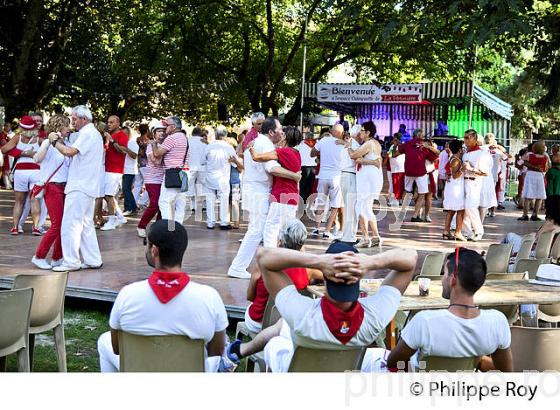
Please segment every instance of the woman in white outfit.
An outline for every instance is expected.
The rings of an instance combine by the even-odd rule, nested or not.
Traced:
[[[357,165],[356,182],[357,197],[356,208],[356,214],[360,216],[360,225],[362,230],[363,236],[357,246],[360,247],[370,247],[374,245],[381,245],[381,239],[379,235],[377,224],[377,220],[373,211],[373,201],[379,198],[383,183],[383,176],[381,168],[381,147],[378,141],[373,138],[373,134],[368,130],[364,123],[359,135],[362,144],[359,149],[354,150],[350,147],[347,148],[351,159],[355,160]],[[369,230],[371,227],[371,237]]]
[[[39,132],[32,118],[28,116],[23,116],[19,123],[20,132],[1,148],[3,154],[13,150],[10,155],[16,151],[15,157],[19,154],[14,172],[14,180],[15,202],[13,212],[13,226],[11,230],[11,235],[18,235],[21,231],[17,228],[28,194],[38,180],[40,175],[40,166],[34,162],[33,157],[35,153],[39,150]],[[39,228],[40,208],[39,201],[35,198],[30,199],[33,224],[32,235],[38,235],[42,234]]]

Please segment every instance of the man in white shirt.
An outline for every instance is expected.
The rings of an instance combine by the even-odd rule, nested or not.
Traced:
[[[474,303],[474,295],[482,286],[486,278],[486,262],[476,251],[458,247],[455,252],[448,255],[444,267],[444,275],[442,279],[442,297],[451,301],[447,309],[419,311],[410,321],[403,330],[398,345],[389,353],[385,366],[383,358],[387,353],[382,349],[369,349],[364,359],[362,371],[379,371],[385,368],[393,371],[406,368],[406,363],[410,361],[412,369],[417,369],[423,358],[431,356],[450,357],[482,357],[480,368],[512,372],[512,358],[510,349],[511,335],[507,319],[500,311],[489,309],[481,310]]]
[[[248,148],[244,153],[244,173],[242,190],[243,208],[248,214],[249,218],[248,228],[237,254],[228,271],[228,276],[244,279],[250,279],[251,275],[247,270],[261,241],[267,235],[271,236],[273,232],[265,230],[270,201],[269,197],[272,185],[272,175],[276,176],[292,178],[295,173],[283,169],[277,161],[257,162],[252,159]],[[259,154],[274,151],[275,145],[285,136],[279,120],[269,116],[262,125],[261,132],[252,143],[254,151]],[[270,237],[266,240],[273,241],[278,239]]]
[[[211,287],[193,282],[181,267],[184,254],[188,244],[187,232],[181,223],[162,219],[151,224],[145,241],[147,263],[156,269],[147,280],[136,282],[126,286],[119,292],[112,309],[109,322],[111,330],[101,335],[98,341],[98,348],[100,360],[100,368],[102,372],[117,372],[119,368],[119,357],[118,330],[140,335],[152,336],[171,335],[183,335],[193,339],[201,339],[205,341],[205,371],[217,371],[220,363],[220,358],[224,351],[228,321],[225,307],[217,291]],[[175,225],[173,230],[167,229],[170,223]]]
[[[351,159],[347,150],[343,150],[342,155],[341,187],[344,205],[344,221],[343,234],[341,240],[344,242],[355,243],[357,239],[358,219],[355,211],[357,195],[356,180],[356,166],[355,161]],[[354,125],[350,130],[350,134],[351,150],[357,150],[360,146],[360,142],[356,139],[359,134],[362,127],[359,125]]]
[[[463,155],[463,159],[462,171],[464,172],[465,186],[465,211],[463,228],[467,233],[467,238],[473,241],[477,241],[481,240],[484,233],[484,229],[481,218],[479,209],[483,184],[483,178],[491,173],[492,160],[488,152],[481,150],[479,146],[483,144],[483,140],[473,128],[465,132],[464,139],[467,150]]]
[[[103,140],[100,134],[92,123],[92,115],[89,109],[84,105],[74,107],[72,111],[72,124],[79,133],[77,139],[70,145],[64,145],[56,134],[51,134],[49,138],[56,148],[64,155],[72,158],[68,173],[68,177],[65,189],[66,196],[61,231],[61,238],[64,260],[62,264],[53,268],[54,271],[73,271],[81,269],[98,268],[102,267],[102,261],[95,230],[93,223],[95,199],[99,192],[99,173],[103,168]],[[83,264],[80,259],[80,251],[83,258]]]
[[[235,157],[235,152],[232,146],[223,139],[227,137],[228,131],[224,126],[218,126],[215,131],[215,141],[206,146],[204,157],[204,161],[206,164],[206,176],[205,187],[207,218],[207,229],[214,229],[216,220],[215,215],[215,209],[216,195],[220,201],[220,229],[225,230],[231,229],[230,221],[229,202],[230,186],[229,182],[232,157]]]
[[[300,195],[303,200],[306,201],[312,192],[315,179],[315,171],[317,166],[316,159],[317,158],[311,157],[311,151],[315,144],[314,135],[311,131],[305,134],[305,139],[299,144],[297,148],[300,153],[301,161],[302,178],[300,182]]]
[[[320,155],[320,170],[318,175],[317,198],[317,208],[331,209],[323,235],[323,239],[330,239],[336,237],[330,231],[336,219],[338,214],[343,212],[343,197],[341,189],[342,154],[345,150],[343,144],[337,143],[337,140],[342,141],[344,130],[342,124],[337,124],[332,127],[331,132],[319,140],[311,152],[311,157],[316,157]],[[321,220],[317,221],[317,228],[312,232],[312,236],[318,236]],[[343,230],[343,221],[340,226]],[[328,204],[324,202],[326,197]]]
[[[189,150],[187,156],[187,163],[189,167],[189,187],[186,195],[188,199],[192,201],[191,209],[196,211],[198,206],[196,199],[203,196],[203,189],[205,185],[205,175],[206,171],[205,156],[206,149],[208,144],[203,138],[203,128],[196,126],[192,131],[192,135],[189,139]]]
[[[124,216],[128,216],[137,212],[137,204],[133,192],[133,187],[134,181],[138,172],[138,167],[137,158],[139,147],[135,136],[130,129],[131,128],[126,127],[124,132],[128,134],[128,145],[125,150],[126,154],[124,166],[124,172],[122,180],[124,199]]]
[[[410,283],[417,259],[417,253],[413,250],[396,249],[370,256],[354,254],[358,251],[352,246],[343,242],[333,242],[325,254],[320,255],[304,253],[287,249],[273,249],[261,248],[257,254],[257,259],[264,283],[285,323],[279,336],[272,338],[264,348],[265,361],[273,372],[287,372],[296,345],[312,348],[345,349],[371,345],[376,340],[380,332],[390,323],[398,309],[402,295]],[[289,277],[281,271],[291,267],[305,267],[322,271],[325,278],[326,295],[319,299],[313,299],[299,294]],[[368,271],[386,269],[391,270],[375,295],[358,299],[360,291],[360,278]]]

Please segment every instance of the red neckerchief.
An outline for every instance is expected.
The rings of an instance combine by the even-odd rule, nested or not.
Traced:
[[[166,272],[154,271],[148,279],[149,284],[158,299],[161,303],[166,304],[181,292],[186,287],[190,280],[190,277],[184,272]]]
[[[360,328],[364,318],[364,310],[362,305],[357,300],[349,311],[345,312],[341,310],[332,302],[325,297],[322,297],[321,302],[321,308],[324,320],[332,335],[344,345],[348,343],[353,338]]]
[[[477,145],[467,151],[470,152],[468,153],[473,152],[479,150],[480,150],[480,146]]]
[[[316,140],[314,139],[306,139],[303,141],[308,147],[313,148],[316,144]]]

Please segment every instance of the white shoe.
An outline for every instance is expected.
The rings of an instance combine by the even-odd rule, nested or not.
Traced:
[[[87,264],[86,263],[82,263],[80,268],[83,269],[99,269],[103,266],[102,262],[101,264],[96,266]]]
[[[111,220],[106,223],[99,229],[102,231],[106,231],[115,230],[117,227],[118,226]]]
[[[52,270],[56,272],[64,272],[77,271],[81,269],[81,267],[80,266],[76,267],[72,267],[68,266],[63,263],[63,264],[53,267]]]
[[[123,216],[118,216],[116,225],[117,227],[121,225],[125,224],[129,221]]]
[[[138,236],[142,238],[146,238],[146,230],[141,228],[137,228],[137,232]]]
[[[242,279],[250,279],[251,275],[249,272],[245,271],[240,272],[238,271],[230,271],[232,270],[228,271],[228,276],[231,277]]]
[[[313,229],[311,233],[311,237],[316,238],[319,236],[319,229]]]
[[[52,268],[52,266],[48,263],[46,259],[40,259],[35,256],[33,256],[31,260],[31,261],[34,265],[40,269],[45,270],[51,270]]]
[[[124,211],[122,215],[123,215],[124,217],[129,216],[133,213],[130,211]]]
[[[51,267],[55,267],[59,266],[63,264],[63,258],[56,260],[51,260],[51,264],[50,262]]]

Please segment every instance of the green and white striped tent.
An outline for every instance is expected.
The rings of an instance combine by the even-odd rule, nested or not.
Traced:
[[[356,117],[358,121],[372,120],[376,124],[379,136],[387,136],[397,132],[400,124],[405,124],[408,130],[421,127],[429,136],[436,128],[438,119],[442,119],[447,123],[450,135],[462,136],[465,130],[469,128],[470,100],[474,97],[472,107],[472,127],[482,134],[493,132],[502,143],[509,146],[512,113],[512,106],[471,81],[457,81],[455,82],[443,82],[408,84],[389,84],[378,87],[370,84],[329,84],[307,83],[304,92],[306,99],[316,101],[323,106]]]

